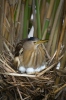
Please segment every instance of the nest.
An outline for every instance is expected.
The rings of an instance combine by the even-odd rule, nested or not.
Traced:
[[[10,51],[6,45],[7,51],[5,50],[0,56],[0,100],[52,100],[56,99],[57,100],[62,100],[60,99],[65,100],[66,98],[66,94],[65,96],[66,90],[66,82],[65,84],[66,77],[65,79],[66,74],[62,71],[55,69],[57,65],[58,62],[59,61],[63,58],[63,54],[62,57],[61,55],[58,61],[53,61],[52,60],[52,64],[51,62],[50,65],[46,67],[47,68],[38,73],[36,73],[32,75],[18,73],[17,70],[14,69],[13,60],[13,56],[11,52]],[[9,51],[9,55],[8,53]],[[60,84],[59,82],[60,80]]]

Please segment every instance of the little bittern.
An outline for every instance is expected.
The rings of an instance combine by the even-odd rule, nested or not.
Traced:
[[[34,69],[43,65],[44,63],[45,56],[45,52],[43,48],[43,44],[41,44],[47,41],[45,40],[38,40],[40,39],[33,37],[29,37],[31,38],[24,39],[20,41],[17,45],[15,49],[15,54],[14,63],[19,69],[20,66],[24,66],[26,68],[30,68],[30,67],[34,68]]]

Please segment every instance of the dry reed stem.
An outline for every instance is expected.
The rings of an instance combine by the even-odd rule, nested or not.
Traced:
[[[36,75],[32,75],[24,74],[15,73],[11,72],[12,73],[6,72],[4,73],[0,73],[0,74],[12,76],[17,76],[28,77],[38,77]]]
[[[41,24],[41,28],[42,30],[44,20],[45,12],[46,4],[46,0],[42,0],[41,3],[42,1],[42,5],[40,11],[40,16]]]
[[[13,60],[14,60],[14,56],[11,52],[6,43],[4,41],[4,45],[6,49],[10,55],[10,56],[12,59]]]
[[[60,71],[61,70],[64,71],[63,68],[64,70],[64,67],[66,59],[66,54],[65,52],[62,60],[61,63],[59,70]],[[59,84],[60,80],[60,77],[57,76],[55,84],[57,84],[55,85]],[[58,74],[61,75],[61,74],[62,73]]]
[[[49,39],[49,40],[47,48],[48,52],[50,52],[51,47],[50,49],[53,39],[54,33],[57,23],[59,17],[60,11],[63,5],[64,0],[60,0],[59,6],[57,11],[56,15],[53,26],[51,32]]]
[[[50,0],[50,3],[47,15],[47,19],[50,19],[53,8],[54,2],[56,0]]]
[[[21,100],[25,100],[23,99],[18,86],[16,87]],[[16,83],[17,83],[15,78],[16,77],[12,76],[13,81]]]
[[[51,59],[50,58],[49,64],[52,62],[56,55],[57,51],[57,49],[54,54]]]
[[[44,74],[51,69],[58,63],[56,61],[55,63],[48,67],[36,76],[38,76],[38,77]]]
[[[66,87],[66,84],[64,84],[64,85],[54,91],[54,95],[55,94],[60,91],[64,88]]]
[[[17,28],[17,24],[19,16],[21,4],[21,0],[19,0],[19,2],[17,12],[15,21],[16,23],[15,24],[15,28]]]
[[[55,62],[55,63],[48,67],[40,73],[36,76],[40,76],[44,74],[55,66],[58,62],[63,56],[63,55],[58,59],[59,60]]]
[[[47,50],[43,44],[43,49],[44,49],[49,60],[51,59],[50,55],[49,55]]]
[[[7,65],[7,68],[12,72],[17,72],[11,68],[7,63],[6,61],[5,63],[5,60],[0,59],[0,62],[5,65],[5,69]]]
[[[65,31],[66,25],[66,16],[65,14],[64,23],[62,29],[62,30],[59,42],[58,47],[57,53],[56,56],[56,61],[58,58],[59,54],[62,42]]]

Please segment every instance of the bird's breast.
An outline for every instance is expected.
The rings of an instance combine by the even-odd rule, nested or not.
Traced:
[[[45,54],[43,49],[40,45],[37,49],[34,49],[34,48],[30,50],[24,50],[23,55],[22,61],[21,61],[23,66],[27,67],[31,67],[35,68],[39,67],[43,64],[44,60],[44,54]]]

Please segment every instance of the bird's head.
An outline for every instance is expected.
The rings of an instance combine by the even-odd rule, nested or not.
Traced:
[[[49,40],[39,40],[39,39],[35,37],[30,37],[32,38],[28,38],[27,40],[23,45],[23,49],[28,50],[32,49],[36,49],[37,47],[43,43],[47,42]]]

